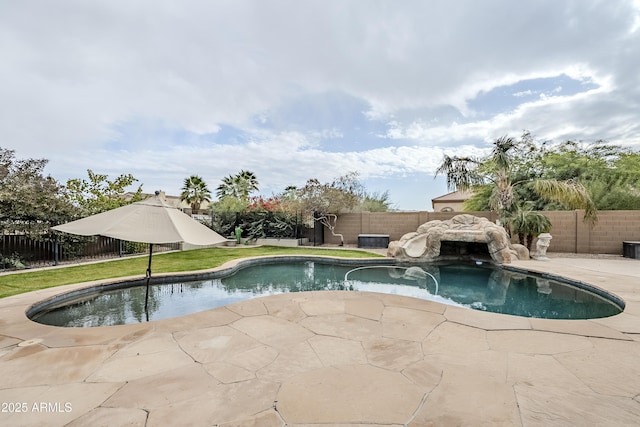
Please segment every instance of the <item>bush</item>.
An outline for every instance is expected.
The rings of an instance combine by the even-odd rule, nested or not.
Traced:
[[[11,270],[25,269],[26,265],[25,264],[18,253],[15,253],[8,257],[3,257],[0,253],[0,269],[13,269]]]
[[[211,216],[212,220],[210,226],[209,224],[205,224],[222,236],[227,237],[233,237],[236,226],[239,225],[239,212],[234,212],[224,211],[218,212],[212,211]]]
[[[236,227],[242,228],[244,237],[250,240],[255,240],[261,238],[297,238],[302,226],[302,218],[299,212],[286,208],[284,203],[277,197],[268,198],[256,197],[241,211],[229,211],[223,210],[211,212],[212,219],[211,228],[223,236],[234,237],[234,231]]]
[[[241,226],[246,231],[247,239],[252,240],[269,237],[276,238],[295,238],[295,231],[297,223],[297,216],[280,212],[273,212],[262,210],[255,210],[243,216],[243,222]]]
[[[124,241],[122,242],[123,254],[136,254],[143,253],[148,251],[148,244],[146,243],[136,242]]]
[[[550,231],[551,227],[551,223],[549,219],[540,212],[533,210],[533,204],[529,202],[525,202],[524,204],[516,206],[516,209],[512,212],[508,218],[508,224],[513,233],[517,234],[519,239],[519,243],[526,246],[530,251],[533,242],[533,238],[541,233],[546,233]]]

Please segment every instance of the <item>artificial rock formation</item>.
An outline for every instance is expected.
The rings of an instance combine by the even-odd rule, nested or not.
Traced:
[[[486,243],[489,253],[494,261],[499,264],[509,263],[513,260],[524,259],[529,259],[529,252],[526,247],[518,244],[511,244],[509,236],[504,228],[489,221],[488,219],[467,214],[460,214],[448,220],[433,220],[421,225],[415,232],[405,234],[399,241],[390,242],[387,255],[403,261],[432,261],[440,257],[441,241]]]

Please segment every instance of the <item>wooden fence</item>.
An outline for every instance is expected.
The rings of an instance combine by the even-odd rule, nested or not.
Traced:
[[[106,259],[139,254],[143,253],[148,250],[148,245],[136,243],[132,244],[118,239],[99,236],[88,238],[84,242],[66,246],[54,241],[46,241],[33,239],[26,235],[12,234],[10,235],[0,235],[0,270],[49,266],[76,261]],[[168,244],[164,245],[154,245],[154,252],[160,252],[170,250],[177,250],[181,248],[180,244]]]

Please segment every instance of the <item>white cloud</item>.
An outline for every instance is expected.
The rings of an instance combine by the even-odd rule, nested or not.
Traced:
[[[629,31],[630,34],[636,33],[640,28],[640,0],[633,0],[633,5],[635,8],[635,10],[633,14],[633,23]]]
[[[529,96],[533,94],[535,92],[531,90],[526,90],[524,91],[517,92],[512,95],[515,97],[520,97]]]
[[[507,0],[445,2],[354,0],[283,1],[264,2],[255,0],[170,2],[105,0],[0,2],[0,146],[18,150],[18,155],[50,158],[50,171],[59,178],[76,177],[88,168],[136,175],[148,185],[177,188],[187,174],[200,173],[214,183],[227,174],[250,167],[269,188],[300,183],[314,175],[327,180],[349,170],[360,169],[365,176],[394,175],[432,170],[444,151],[484,150],[487,141],[506,133],[518,134],[525,128],[542,138],[608,139],[617,143],[640,146],[638,70],[640,66],[639,0],[608,2],[585,0],[578,2],[515,2]],[[568,98],[557,92],[488,117],[479,117],[467,104],[481,93],[529,79],[564,75],[599,87]],[[336,92],[358,101],[359,109],[353,116],[333,105],[345,120],[314,125],[313,117],[296,127],[288,125],[286,116],[273,125],[268,114],[291,100]],[[523,88],[514,98],[537,92],[535,88]],[[237,132],[224,141],[230,127]],[[348,123],[357,116],[363,121]]]

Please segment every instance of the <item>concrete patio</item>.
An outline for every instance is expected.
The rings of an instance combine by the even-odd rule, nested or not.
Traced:
[[[29,321],[23,312],[34,302],[83,285],[73,285],[0,299],[0,395],[2,403],[0,426],[166,426],[170,425],[219,426],[568,426],[580,425],[617,426],[640,424],[640,261],[615,257],[599,258],[553,258],[548,261],[518,261],[513,265],[531,270],[548,272],[595,285],[625,299],[626,311],[614,317],[591,320],[544,320],[494,314],[391,295],[349,292],[294,293],[256,299],[179,318],[134,325],[84,329],[49,327]]]

